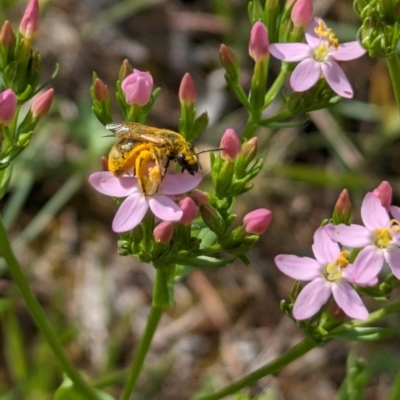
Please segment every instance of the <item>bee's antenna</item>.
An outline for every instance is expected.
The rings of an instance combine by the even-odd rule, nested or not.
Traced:
[[[217,151],[221,151],[226,149],[224,148],[217,148],[213,149],[209,149],[201,151],[195,154],[197,155],[208,152]]]

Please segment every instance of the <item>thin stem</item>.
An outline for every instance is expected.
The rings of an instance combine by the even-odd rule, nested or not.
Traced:
[[[156,269],[156,275],[153,290],[153,300],[146,327],[138,347],[132,364],[128,376],[123,392],[119,400],[129,400],[141,371],[145,358],[150,347],[152,339],[165,308],[165,303],[161,304],[157,299],[166,297],[162,292],[168,289],[165,280],[165,274],[163,269]],[[168,293],[166,296],[168,303]]]
[[[302,356],[317,346],[317,344],[306,338],[284,354],[268,364],[258,369],[241,379],[221,390],[209,395],[197,397],[196,396],[191,400],[218,400],[224,397],[235,393],[247,386],[249,386],[255,383],[260,379],[270,374],[275,373]]]
[[[270,88],[265,96],[263,109],[267,108],[274,98],[276,97],[288,75],[291,72],[292,68],[288,63],[283,62],[281,68],[281,70],[279,74]]]
[[[396,51],[394,51],[392,55],[385,58],[388,66],[390,75],[391,77],[392,85],[398,109],[400,112],[400,63],[398,55]]]
[[[242,139],[249,140],[254,134],[254,133],[258,127],[258,125],[254,123],[251,117],[250,117],[247,122],[242,135]]]
[[[0,251],[7,263],[9,271],[18,287],[26,303],[28,309],[31,315],[41,332],[45,337],[49,345],[62,366],[64,371],[69,377],[76,387],[87,399],[94,400],[100,400],[100,398],[96,393],[82,377],[76,368],[66,356],[56,334],[47,320],[43,311],[38,301],[30,288],[27,280],[23,273],[15,256],[11,248],[5,228],[1,217],[0,219]]]

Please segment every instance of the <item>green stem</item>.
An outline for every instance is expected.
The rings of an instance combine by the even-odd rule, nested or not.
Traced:
[[[119,400],[129,400],[134,389],[139,376],[147,353],[150,347],[152,339],[162,315],[166,305],[168,302],[168,291],[166,294],[164,290],[168,290],[166,281],[165,270],[159,267],[156,271],[156,275],[153,290],[153,300],[146,327],[138,347],[132,364],[128,376],[123,392]],[[166,299],[167,303],[159,300]]]
[[[26,303],[28,309],[31,315],[41,332],[45,337],[49,345],[52,349],[55,355],[61,364],[64,370],[76,387],[87,399],[94,400],[101,400],[96,393],[82,377],[70,360],[66,356],[56,334],[47,320],[43,311],[38,301],[29,286],[29,284],[21,269],[17,260],[11,248],[5,228],[1,217],[0,219],[0,251],[7,263],[11,275],[18,287]]]
[[[254,123],[252,118],[250,117],[247,122],[242,135],[242,140],[249,140],[254,134],[254,133],[258,127],[258,125]]]
[[[265,96],[263,109],[267,108],[275,97],[276,97],[286,79],[290,72],[291,72],[292,68],[288,63],[283,62],[281,68],[281,70],[279,74],[270,88]]]
[[[393,54],[392,55],[387,57],[386,60],[391,78],[393,90],[395,95],[397,106],[400,112],[400,63],[399,58],[397,52],[393,52]]]
[[[195,397],[191,400],[218,400],[224,397],[235,393],[242,389],[255,383],[260,379],[270,374],[275,373],[302,356],[318,345],[307,338],[303,340],[283,355],[266,365],[254,371],[248,375],[223,389],[212,394],[204,396]]]

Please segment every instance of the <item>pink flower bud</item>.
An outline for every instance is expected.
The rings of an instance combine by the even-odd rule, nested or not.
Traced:
[[[30,0],[24,14],[20,24],[19,29],[20,33],[27,39],[31,39],[35,38],[38,34],[39,28],[39,7],[38,0]]]
[[[131,65],[127,59],[125,59],[122,63],[119,73],[119,81],[121,82],[133,72],[133,69]]]
[[[109,93],[107,87],[101,79],[97,78],[96,78],[93,86],[94,92],[94,97],[97,101],[102,102],[107,101],[109,98]]]
[[[219,52],[220,60],[223,67],[228,70],[228,69],[235,68],[238,64],[236,56],[230,48],[224,44],[221,44]]]
[[[272,212],[267,209],[258,209],[247,213],[243,220],[244,227],[247,233],[259,235],[263,234],[267,229],[271,221],[272,217]]]
[[[11,123],[16,109],[17,103],[17,99],[14,93],[10,88],[0,93],[0,125],[7,126]]]
[[[174,226],[172,222],[168,221],[164,221],[162,222],[156,226],[153,232],[154,238],[158,243],[167,244],[172,239],[174,232]]]
[[[181,222],[186,226],[190,224],[197,216],[198,214],[197,207],[194,201],[191,197],[186,197],[179,202],[179,206],[183,212],[183,215],[180,221]]]
[[[349,195],[347,189],[343,189],[339,196],[337,201],[335,205],[334,211],[335,219],[336,219],[335,223],[344,223],[349,222],[351,217],[352,211],[352,207]]]
[[[257,153],[257,149],[258,139],[257,137],[253,137],[244,143],[242,147],[242,156],[245,157],[250,157],[251,161],[255,157]]]
[[[136,104],[140,106],[146,105],[149,101],[151,97],[153,86],[153,78],[149,72],[144,72],[134,69],[134,72],[128,76],[124,79],[121,85],[122,91],[124,92],[126,101],[129,104]]]
[[[312,0],[297,0],[292,9],[291,14],[291,18],[294,26],[299,27],[307,27],[311,21],[313,12],[313,7]]]
[[[197,205],[206,204],[208,204],[209,200],[208,194],[204,192],[197,189],[194,189],[190,194],[190,196],[194,201]]]
[[[109,171],[108,162],[108,158],[104,156],[102,156],[100,162],[101,160],[101,170],[104,171]]]
[[[255,62],[260,62],[266,60],[269,56],[269,47],[268,32],[265,26],[262,22],[258,21],[253,26],[251,32],[249,46],[249,53],[250,57],[254,59]]]
[[[38,117],[42,117],[48,114],[49,110],[51,106],[54,94],[54,89],[51,88],[37,97],[33,102],[31,108],[32,115],[34,118]]]
[[[11,25],[9,21],[5,21],[0,32],[0,45],[4,48],[8,48],[14,45],[16,41],[15,35],[12,29]]]
[[[193,80],[190,74],[186,73],[183,78],[180,85],[179,92],[179,98],[181,103],[192,104],[195,102],[196,98],[196,88]]]
[[[384,207],[388,212],[392,202],[392,189],[390,184],[386,181],[382,181],[378,187],[373,190],[373,194],[379,198],[383,207]]]
[[[230,161],[234,161],[241,152],[242,148],[240,140],[236,132],[232,129],[227,129],[223,135],[221,139],[220,146],[222,148],[221,155],[222,159]]]

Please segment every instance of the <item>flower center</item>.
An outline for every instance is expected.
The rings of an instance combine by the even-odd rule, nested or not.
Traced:
[[[390,244],[392,242],[393,238],[392,234],[398,232],[400,232],[400,222],[394,219],[389,222],[389,227],[382,228],[378,228],[374,230],[375,235],[375,239],[374,241],[377,247],[383,249],[387,248]]]
[[[323,21],[320,21],[318,27],[314,28],[314,32],[319,36],[320,40],[320,44],[314,51],[314,60],[321,62],[326,61],[329,54],[333,49],[337,49],[339,45],[339,42],[335,35],[330,28],[327,28]]]
[[[342,270],[347,267],[349,263],[348,259],[349,255],[349,251],[341,251],[337,259],[326,266],[325,272],[325,276],[328,281],[334,281],[339,279],[342,278]]]

